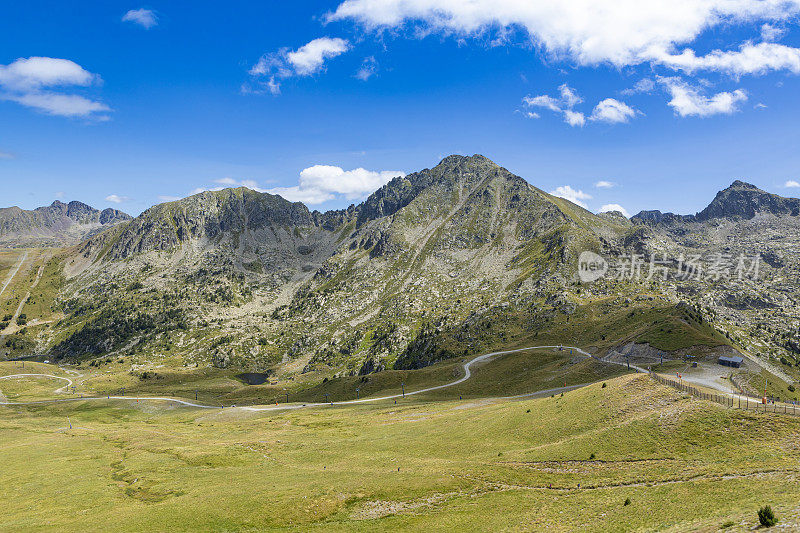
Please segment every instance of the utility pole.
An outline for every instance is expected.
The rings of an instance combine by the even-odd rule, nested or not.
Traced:
[[[360,388],[358,388],[356,389],[357,395],[357,399],[361,398],[360,397]]]
[[[401,382],[402,392],[403,399],[405,397],[405,393],[404,382]]]

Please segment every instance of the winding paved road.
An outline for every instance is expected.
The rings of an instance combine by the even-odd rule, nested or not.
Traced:
[[[493,357],[537,349],[552,349],[561,348],[565,350],[573,350],[582,355],[594,358],[591,354],[577,347],[565,346],[534,346],[523,348],[492,352],[475,357],[463,365],[464,376],[452,382],[415,391],[385,396],[327,403],[286,404],[273,406],[242,406],[237,409],[249,411],[269,411],[286,410],[334,405],[349,405],[390,400],[411,396],[455,386],[464,382],[471,378],[472,374],[471,368],[475,364],[489,360]],[[190,407],[206,409],[222,409],[223,407],[196,403],[179,399],[166,397],[118,396],[108,396],[104,397],[90,397],[57,399],[23,402],[2,401],[0,405],[32,405],[78,401],[105,401],[114,400],[161,401],[174,403]],[[513,396],[494,398],[495,399],[510,399],[521,398],[543,394],[553,394],[567,391],[582,387],[589,384],[580,384]],[[55,391],[63,393],[63,389],[72,385],[72,381],[68,378],[46,374],[17,374],[0,377],[2,379],[21,377],[48,377],[67,381],[68,385]],[[631,368],[642,372],[646,370],[631,365]],[[613,364],[624,365],[624,363],[610,363]]]

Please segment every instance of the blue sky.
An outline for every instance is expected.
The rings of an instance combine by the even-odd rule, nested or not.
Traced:
[[[353,0],[322,2],[232,2],[19,2],[4,6],[0,26],[0,204],[29,208],[75,198],[99,207],[115,207],[134,214],[167,199],[187,196],[196,190],[242,184],[278,193],[322,210],[355,203],[393,176],[432,166],[449,153],[484,154],[541,189],[558,192],[596,211],[616,203],[632,214],[644,208],[696,213],[734,179],[744,179],[780,195],[799,195],[800,163],[796,132],[800,109],[800,37],[797,30],[800,1],[757,0],[633,1],[572,0],[558,3],[529,0]]]

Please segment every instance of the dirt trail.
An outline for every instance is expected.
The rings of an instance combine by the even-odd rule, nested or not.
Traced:
[[[14,325],[15,325],[24,307],[31,295],[33,290],[37,287],[43,275],[43,274],[47,260],[45,259],[44,263],[39,267],[36,278],[25,295],[21,300],[10,322],[9,327],[13,330],[15,329]],[[0,344],[1,346],[7,335],[0,335]],[[25,257],[27,257],[27,253],[26,251]],[[15,331],[11,331],[12,334]]]
[[[9,275],[4,284],[0,290],[0,297],[4,293],[6,289],[17,273],[28,256],[28,252],[25,252],[17,265],[13,271]]]

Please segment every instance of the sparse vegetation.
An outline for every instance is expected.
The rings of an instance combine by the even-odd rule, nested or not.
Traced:
[[[758,511],[758,516],[759,522],[762,526],[767,527],[771,527],[777,524],[778,521],[770,505],[762,506]]]

